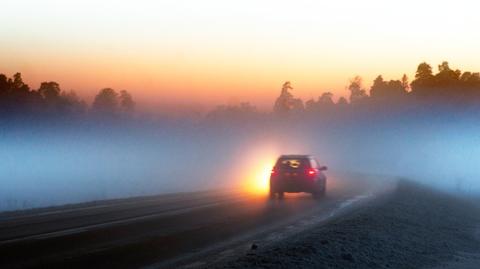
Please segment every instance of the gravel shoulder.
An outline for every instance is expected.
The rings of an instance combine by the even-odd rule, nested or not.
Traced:
[[[480,240],[479,236],[480,220],[480,209],[472,202],[427,188],[408,181],[400,181],[396,189],[384,197],[380,197],[375,201],[350,214],[338,217],[325,224],[319,225],[273,245],[262,247],[261,242],[256,247],[242,255],[217,266],[221,268],[480,268]]]

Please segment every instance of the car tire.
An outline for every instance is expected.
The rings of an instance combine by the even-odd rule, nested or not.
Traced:
[[[273,200],[274,198],[275,200],[276,192],[272,190],[271,190],[270,189],[269,198]]]
[[[324,187],[319,190],[317,190],[313,192],[312,193],[313,198],[318,199],[323,198],[325,196],[326,192],[325,187]]]

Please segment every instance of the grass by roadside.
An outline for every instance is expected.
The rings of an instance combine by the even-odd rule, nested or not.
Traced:
[[[423,268],[435,267],[455,261],[460,253],[480,253],[480,241],[476,234],[480,225],[480,209],[472,202],[423,187],[408,181],[401,181],[395,191],[377,203],[373,203],[352,214],[341,217],[325,225],[316,227],[276,245],[264,249],[260,246],[245,255],[223,265],[224,268]]]

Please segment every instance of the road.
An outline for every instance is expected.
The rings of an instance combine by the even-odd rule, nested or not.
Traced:
[[[308,195],[298,194],[287,195],[285,199],[270,201],[264,196],[254,196],[229,190],[161,195],[149,197],[124,199],[6,213],[0,214],[0,268],[103,268],[107,267],[124,268],[167,268],[183,266],[192,267],[213,264],[255,244],[264,244],[279,240],[311,225],[328,219],[346,208],[370,199],[386,187],[379,187],[378,181],[358,177],[346,178],[339,177],[331,179],[327,197],[316,201]]]

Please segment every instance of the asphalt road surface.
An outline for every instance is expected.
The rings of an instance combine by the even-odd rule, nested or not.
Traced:
[[[266,196],[253,196],[231,190],[173,194],[96,202],[58,207],[1,213],[0,218],[0,268],[146,268],[199,267],[217,263],[247,249],[255,248],[257,244],[273,242],[301,231],[309,226],[327,220],[337,214],[345,214],[389,189],[393,181],[384,178],[344,175],[329,178],[328,195],[320,200],[315,200],[305,194],[296,194],[288,195],[282,200],[268,200]]]

